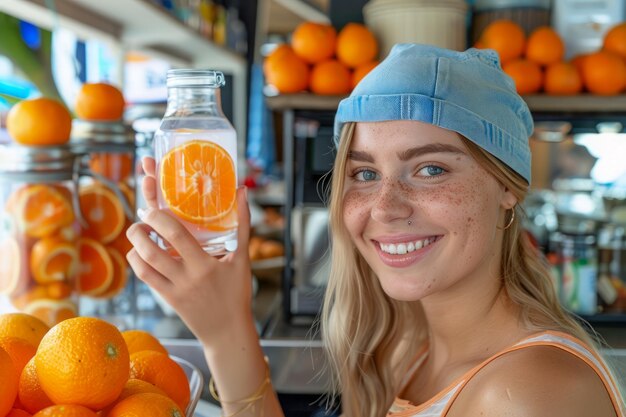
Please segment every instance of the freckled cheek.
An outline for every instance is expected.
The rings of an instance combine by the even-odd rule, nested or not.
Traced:
[[[368,220],[371,208],[368,203],[372,201],[372,196],[368,193],[352,191],[347,191],[344,196],[343,207],[343,211],[344,221],[349,229],[355,226],[361,225]]]

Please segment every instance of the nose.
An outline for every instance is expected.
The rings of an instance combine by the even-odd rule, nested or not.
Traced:
[[[399,181],[395,180],[383,180],[379,192],[373,196],[371,212],[371,217],[375,220],[382,223],[389,223],[395,221],[405,221],[411,217],[413,213],[413,207],[405,192],[403,192],[403,188]]]

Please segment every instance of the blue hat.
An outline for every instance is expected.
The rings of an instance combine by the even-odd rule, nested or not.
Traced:
[[[497,52],[490,50],[469,49],[463,53],[428,45],[412,44],[398,44],[393,47],[388,56],[357,85],[350,96],[340,102],[335,118],[334,129],[334,139],[337,146],[343,124],[347,122],[368,122],[398,120],[413,120],[420,121],[458,132],[506,164],[530,183],[531,169],[529,142],[533,129],[532,116],[524,100],[517,94],[514,81],[501,70]]]

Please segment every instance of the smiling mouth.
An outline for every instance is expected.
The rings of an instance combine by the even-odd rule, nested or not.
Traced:
[[[438,237],[434,236],[422,240],[406,242],[406,243],[389,244],[385,244],[378,242],[381,251],[393,255],[402,255],[413,252],[428,246],[438,240]]]

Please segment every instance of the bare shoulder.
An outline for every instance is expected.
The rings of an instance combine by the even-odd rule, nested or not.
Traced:
[[[471,417],[475,416],[488,417],[503,416],[548,417],[557,416],[580,417],[616,417],[609,395],[600,378],[593,369],[581,359],[561,349],[547,346],[534,346],[510,352],[496,359],[487,365],[471,379],[462,391],[448,413],[448,417]]]

